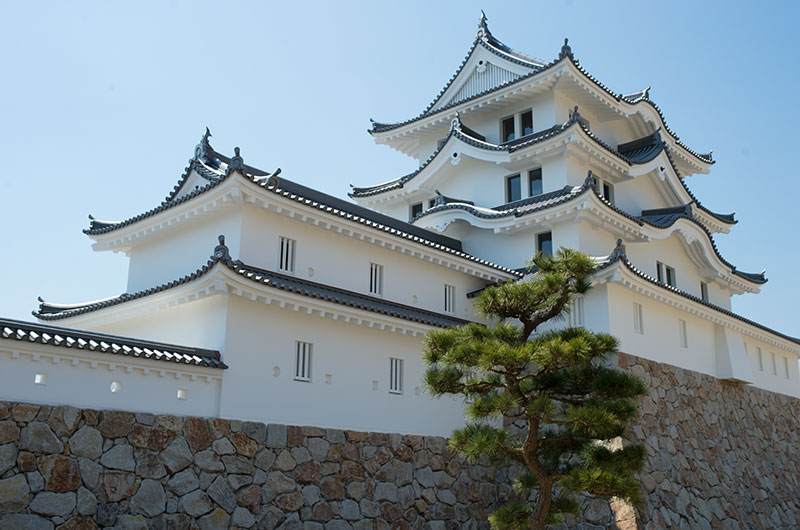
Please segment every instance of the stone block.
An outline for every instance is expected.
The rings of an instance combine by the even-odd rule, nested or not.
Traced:
[[[144,478],[159,479],[167,475],[166,469],[162,462],[159,454],[155,452],[145,449],[134,449],[134,456],[136,465],[135,470],[137,476]]]
[[[231,518],[231,525],[242,528],[248,528],[252,527],[256,523],[255,518],[253,514],[248,510],[242,507],[237,507],[234,511]]]
[[[81,476],[78,461],[72,458],[61,455],[47,455],[37,459],[38,468],[44,480],[46,489],[50,491],[62,493],[77,490],[81,485]]]
[[[229,473],[248,474],[252,474],[254,470],[252,460],[243,456],[235,455],[228,455],[221,457],[221,459],[225,467],[225,471]]]
[[[0,476],[2,476],[5,472],[14,467],[18,460],[18,453],[16,444],[12,443],[7,443],[0,446]],[[29,455],[34,456],[30,453],[22,453]]]
[[[19,440],[20,434],[20,430],[16,423],[12,421],[0,421],[0,444],[5,444],[11,442],[15,442]]]
[[[0,516],[0,530],[54,530],[54,524],[49,520],[37,515],[31,514],[9,514]]]
[[[194,452],[203,450],[211,446],[211,440],[208,425],[205,419],[196,417],[184,418],[183,427],[184,435],[189,445]]]
[[[214,505],[209,496],[204,492],[200,490],[196,490],[181,497],[179,504],[179,508],[194,518],[201,516],[209,512],[213,509]]]
[[[151,427],[135,424],[128,436],[129,442],[135,447],[149,449],[155,451],[161,451],[164,447],[168,439],[167,431],[159,427]]]
[[[207,489],[207,494],[220,506],[228,513],[232,513],[236,506],[237,502],[236,496],[223,476],[218,476]]]
[[[274,492],[279,494],[294,491],[296,486],[296,482],[285,474],[278,471],[274,471],[269,473],[267,479],[266,486],[274,491]]]
[[[7,479],[0,480],[0,514],[9,513],[13,513],[21,511],[27,506],[30,499],[30,489],[28,483],[23,475],[19,474]]]
[[[100,413],[100,421],[98,429],[104,437],[112,439],[127,436],[134,424],[134,414],[130,412],[111,410],[107,410]]]
[[[196,473],[191,468],[181,471],[170,478],[167,484],[167,488],[177,496],[182,496],[199,488],[200,483]]]
[[[267,434],[267,427],[264,423],[258,422],[253,422],[245,421],[242,425],[242,432],[259,444],[263,444],[266,440]]]
[[[31,511],[38,514],[48,516],[59,516],[63,517],[70,514],[76,506],[76,494],[73,492],[65,493],[41,492],[36,495],[29,505]]]
[[[63,444],[56,436],[48,425],[42,422],[32,422],[26,427],[22,429],[20,437],[20,449],[39,454],[57,454],[63,452]]]
[[[102,455],[100,461],[103,466],[107,468],[128,471],[134,471],[135,465],[133,447],[126,444],[124,445],[116,445],[108,451]]]
[[[148,530],[148,524],[146,518],[142,515],[133,515],[123,514],[117,516],[117,523],[116,527],[122,530]]]
[[[237,453],[246,457],[250,458],[254,457],[258,449],[258,443],[243,432],[232,433],[230,437],[230,441],[235,448]],[[243,426],[247,426],[250,422],[245,422]]]
[[[280,424],[269,424],[267,427],[267,431],[266,446],[270,448],[285,448],[287,445],[287,440],[288,436],[287,431],[287,426]]]
[[[120,510],[119,505],[115,503],[105,503],[98,505],[96,520],[97,524],[103,527],[108,527],[114,525]]]
[[[144,479],[130,501],[129,509],[134,513],[141,513],[151,518],[164,512],[166,507],[166,495],[161,483],[152,479]]]
[[[98,503],[95,495],[85,487],[81,487],[77,492],[76,510],[79,515],[94,515],[97,511]]]
[[[216,530],[230,527],[230,517],[226,511],[219,507],[209,514],[199,519],[198,524],[201,530]]]
[[[160,415],[156,417],[155,426],[163,430],[169,437],[180,435],[183,429],[183,419],[180,417],[172,415]]]
[[[89,426],[83,426],[70,438],[69,442],[70,452],[74,455],[91,459],[96,460],[102,455],[103,439],[99,430]]]
[[[232,443],[226,438],[220,438],[212,441],[212,448],[215,453],[219,455],[223,455],[232,454],[236,453],[236,449]]]
[[[103,474],[103,491],[106,501],[113,502],[119,501],[127,498],[132,495],[135,483],[135,476],[133,473],[121,471],[105,471]]]
[[[264,449],[258,453],[255,458],[255,466],[262,470],[266,471],[270,470],[276,458],[275,453],[269,449]]]
[[[41,407],[40,406],[26,403],[17,403],[13,405],[12,412],[12,418],[18,422],[30,422],[34,420],[39,412]]]
[[[55,406],[50,414],[47,423],[58,437],[69,436],[78,428],[82,414],[79,408],[69,406]]]
[[[217,439],[227,437],[230,432],[230,424],[229,420],[217,418],[208,419],[209,431],[213,439]]]
[[[169,446],[160,453],[161,460],[170,474],[176,473],[186,468],[192,463],[193,457],[186,440],[182,437],[176,437]]]
[[[281,451],[273,465],[273,467],[282,471],[289,471],[293,470],[296,466],[296,461],[292,456],[289,450]]]
[[[285,513],[298,511],[303,505],[303,498],[301,492],[294,492],[281,495],[276,498],[275,503]]]

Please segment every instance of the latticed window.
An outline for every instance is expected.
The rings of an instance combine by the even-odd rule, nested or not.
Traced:
[[[294,380],[301,381],[309,382],[311,378],[312,344],[310,343],[300,341],[296,341],[295,356],[295,371]]]
[[[568,313],[569,325],[572,327],[580,327],[584,326],[584,300],[583,296],[577,295],[569,302],[569,315]]]
[[[383,293],[382,289],[383,285],[383,266],[379,264],[371,263],[370,266],[370,281],[369,292],[373,294],[382,295]]]
[[[633,317],[634,331],[639,334],[644,334],[643,319],[643,309],[641,304],[634,302],[633,305]]]
[[[455,287],[451,285],[445,284],[444,287],[444,311],[450,313],[455,313]]]
[[[295,253],[296,241],[287,237],[281,236],[280,241],[279,270],[292,273],[294,272],[295,260]]]
[[[687,324],[685,320],[679,318],[678,322],[678,326],[680,346],[683,348],[688,348],[688,343]]]
[[[389,393],[402,393],[403,387],[403,360],[395,358],[390,358],[390,380]]]

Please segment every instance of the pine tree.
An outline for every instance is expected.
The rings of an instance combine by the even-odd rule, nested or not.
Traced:
[[[562,521],[565,514],[579,512],[578,494],[584,492],[603,497],[617,497],[639,505],[641,488],[634,474],[640,470],[646,453],[642,445],[628,445],[620,450],[612,450],[601,442],[620,436],[637,413],[634,397],[647,393],[643,382],[634,376],[606,366],[603,359],[617,350],[618,342],[613,336],[574,327],[534,334],[539,326],[564,314],[572,297],[589,289],[588,278],[596,266],[584,253],[561,248],[554,257],[538,254],[532,261],[536,271],[529,279],[488,287],[477,296],[476,310],[491,319],[492,327],[471,323],[464,326],[430,332],[425,341],[426,385],[433,395],[460,395],[466,398],[466,414],[471,423],[453,433],[448,446],[472,462],[483,461],[498,466],[517,461],[525,471],[513,484],[516,495],[489,517],[495,529],[544,528],[546,524]],[[494,420],[511,416],[522,419],[527,429],[517,436]]]

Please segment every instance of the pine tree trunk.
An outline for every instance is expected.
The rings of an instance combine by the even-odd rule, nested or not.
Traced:
[[[550,480],[541,483],[537,497],[536,504],[531,520],[533,530],[545,530],[547,514],[548,514],[552,499],[552,488],[553,484]]]

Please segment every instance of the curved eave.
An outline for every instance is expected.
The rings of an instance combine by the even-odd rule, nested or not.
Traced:
[[[427,109],[422,114],[405,121],[392,124],[373,122],[369,132],[373,137],[386,139],[395,134],[405,132],[397,130],[404,128],[413,129],[412,125],[425,120],[443,121],[450,118],[457,112],[463,110],[455,108],[481,98],[495,96],[499,92],[518,89],[527,83],[538,81],[536,77],[548,75],[559,66],[570,65],[573,75],[579,75],[611,102],[616,103],[619,108],[627,110],[621,114],[630,115],[642,111],[642,106],[652,110],[652,116],[668,134],[672,144],[682,152],[682,158],[699,170],[707,172],[714,162],[710,154],[701,154],[693,150],[683,143],[674,131],[669,127],[661,110],[646,94],[633,101],[620,94],[616,94],[581,67],[578,61],[568,54],[563,58],[552,62],[516,80],[512,81],[457,102],[453,102],[432,112]]]
[[[720,306],[705,301],[691,294],[676,288],[659,282],[655,279],[643,272],[633,265],[623,253],[610,256],[600,264],[595,275],[596,276],[605,272],[612,272],[615,267],[624,267],[624,269],[638,279],[642,280],[658,289],[671,293],[722,314],[757,328],[791,343],[795,345],[794,351],[797,353],[798,351],[796,346],[800,346],[800,338],[793,337],[780,332],[740,315]]]
[[[92,303],[58,312],[46,311],[52,305],[42,302],[39,312],[33,312],[34,316],[44,321],[62,320],[106,309],[163,293],[198,281],[219,268],[230,271],[237,277],[263,288],[268,288],[349,308],[394,318],[432,327],[447,327],[465,324],[466,320],[452,316],[409,306],[323,284],[307,281],[287,275],[247,266],[229,257],[227,247],[218,246],[213,257],[205,265],[194,272],[179,279],[144,290],[106,300],[101,303]]]

